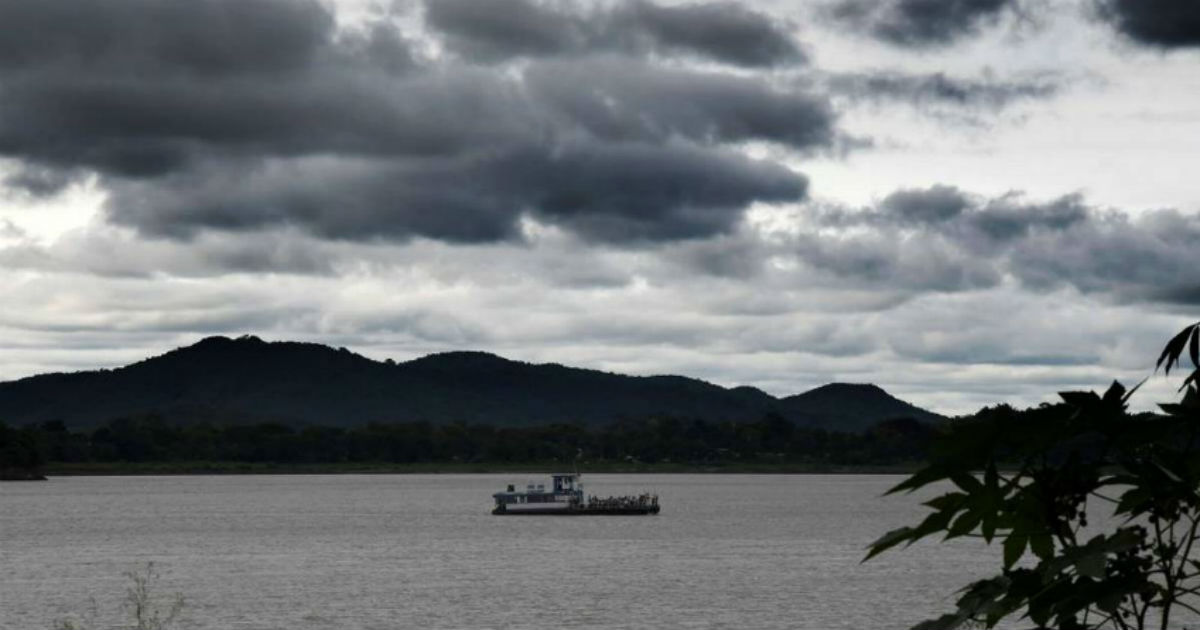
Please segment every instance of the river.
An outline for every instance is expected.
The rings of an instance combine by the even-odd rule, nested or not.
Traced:
[[[90,597],[98,603],[100,628],[119,622],[118,605],[129,582],[121,574],[153,562],[161,577],[152,585],[158,593],[182,592],[186,603],[178,628],[214,630],[564,628],[897,629],[952,609],[954,589],[996,570],[999,551],[969,540],[950,545],[922,544],[861,563],[865,545],[888,529],[917,521],[923,512],[912,497],[879,497],[901,477],[881,475],[584,475],[589,495],[658,492],[663,509],[658,516],[550,518],[490,516],[491,494],[509,484],[542,479],[529,475],[381,475],[261,476],[59,477],[46,482],[0,484],[0,629],[48,630],[57,618],[87,610]]]

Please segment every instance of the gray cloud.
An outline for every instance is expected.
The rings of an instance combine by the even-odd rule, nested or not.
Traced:
[[[782,255],[792,255],[809,270],[832,276],[834,283],[852,282],[860,285],[899,291],[912,295],[928,292],[957,292],[995,287],[1001,282],[1002,273],[993,261],[978,257],[944,238],[934,235],[898,240],[894,234],[882,230],[877,232],[832,238],[828,236],[803,235],[794,239]]]
[[[95,264],[121,259],[136,270],[128,250],[138,250],[177,265],[153,278],[103,277],[79,273],[42,273],[38,282],[9,282],[0,315],[7,360],[5,378],[49,370],[121,365],[190,342],[205,334],[257,334],[274,339],[302,339],[347,346],[375,357],[401,359],[454,348],[480,348],[523,360],[557,362],[635,373],[679,373],[708,377],[729,385],[750,383],[786,395],[834,380],[874,381],[894,393],[940,410],[970,410],[1005,399],[1033,405],[1058,387],[1100,387],[1115,377],[1136,380],[1149,373],[1162,334],[1183,324],[1161,310],[1116,307],[1102,294],[1083,296],[1071,289],[1033,293],[1003,285],[984,290],[925,292],[881,300],[902,290],[894,278],[879,286],[849,275],[823,285],[807,271],[761,271],[753,283],[735,275],[708,276],[674,265],[665,252],[764,248],[764,240],[747,231],[710,240],[670,243],[654,250],[581,246],[572,236],[553,231],[534,246],[516,243],[464,246],[419,239],[403,246],[321,241],[292,232],[298,248],[341,269],[329,277],[259,276],[252,272],[209,278],[197,260],[199,275],[182,280],[189,256],[263,247],[255,234],[206,234],[192,242],[132,239],[95,244]],[[613,267],[614,274],[638,280],[597,285],[574,276],[558,278],[553,274],[572,265],[581,270]],[[970,195],[972,213],[987,201]],[[267,249],[284,251],[294,246],[268,242]]]
[[[881,71],[837,74],[830,77],[829,86],[834,93],[846,96],[852,99],[878,103],[892,101],[906,102],[918,108],[938,107],[942,105],[999,110],[1021,101],[1049,98],[1057,94],[1062,86],[1062,78],[1047,76],[1001,80],[990,77],[974,78],[955,77],[940,73],[915,74],[885,70]]]
[[[800,234],[788,245],[807,266],[840,278],[913,291],[959,291],[997,286],[1007,277],[1034,291],[1071,287],[1083,292],[1106,295],[1118,301],[1161,301],[1196,304],[1200,289],[1188,251],[1200,236],[1200,215],[1170,210],[1149,211],[1135,216],[1088,206],[1080,195],[1069,195],[1046,202],[1031,202],[1014,193],[990,199],[970,195],[953,187],[939,185],[924,189],[898,190],[873,207],[857,210],[836,207],[815,209],[813,216],[818,225],[840,228],[840,233]]]
[[[663,141],[674,136],[707,143],[759,140],[779,143],[800,151],[828,147],[834,143],[833,112],[827,98],[774,88],[757,79],[681,71],[627,64],[613,59],[533,64],[525,74],[527,87],[534,101],[549,107],[598,139]]]
[[[407,142],[413,148],[443,146],[453,138],[387,133],[403,114],[383,83],[387,69],[410,59],[403,47],[394,53],[404,58],[381,59],[379,50],[397,42],[385,27],[336,39],[331,15],[318,3],[309,1],[264,0],[236,3],[225,0],[203,0],[175,5],[141,0],[67,2],[52,0],[42,3],[0,2],[0,19],[18,35],[0,44],[0,84],[7,105],[0,117],[0,152],[57,167],[83,166],[118,175],[146,178],[184,168],[200,153],[218,151],[233,153],[378,150],[379,144]]]
[[[514,73],[449,62],[422,62],[392,24],[374,21],[352,31],[336,30],[331,15],[317,2],[208,0],[165,8],[145,0],[82,3],[80,7],[55,0],[43,3],[0,2],[0,19],[33,29],[0,45],[0,85],[6,104],[0,115],[0,154],[16,158],[24,167],[7,185],[50,195],[80,171],[101,173],[109,219],[149,234],[188,239],[203,230],[243,231],[289,226],[334,239],[401,239],[420,236],[456,242],[481,242],[518,238],[521,216],[532,216],[602,241],[699,238],[730,231],[752,201],[800,201],[806,193],[807,178],[776,162],[746,159],[735,145],[750,141],[770,142],[804,152],[827,150],[836,140],[834,111],[825,98],[772,85],[765,79],[655,65],[643,57],[584,57],[533,61]],[[634,20],[653,41],[652,52],[680,48],[732,61],[757,59],[734,36],[778,27],[767,18],[729,4],[664,8],[637,2],[612,11],[608,20]],[[440,2],[428,9],[471,11],[469,6]]]
[[[18,192],[36,198],[50,197],[59,193],[78,180],[79,174],[67,169],[50,168],[30,164],[20,165],[17,171],[6,176],[0,181],[0,190],[5,189]]]
[[[1117,30],[1131,39],[1141,44],[1167,49],[1175,48],[1200,47],[1200,5],[1191,0],[1096,0],[1096,5],[1101,16],[1112,23]]]
[[[150,182],[134,182],[117,187],[109,209],[113,220],[151,233],[185,237],[204,227],[235,231],[299,225],[323,237],[355,240],[422,236],[456,242],[482,242],[516,238],[520,215],[528,213],[594,239],[607,241],[692,239],[728,231],[740,221],[742,208],[753,201],[795,201],[805,197],[807,179],[783,166],[687,145],[597,144],[564,145],[551,154],[540,147],[515,147],[496,155],[402,163],[372,161],[287,161],[240,169],[218,164],[213,172],[192,173]]]
[[[183,3],[164,3],[153,0],[123,0],[117,3],[100,0],[48,0],[36,3],[1,0],[0,19],[7,33],[0,43],[0,67],[6,71],[83,66],[100,71],[122,69],[129,74],[168,70],[193,75],[251,75],[299,70],[321,53],[335,25],[332,16],[315,0],[248,0],[236,3],[219,0],[199,0]]]
[[[1015,4],[1014,0],[840,0],[828,7],[827,14],[833,19],[856,31],[863,31],[878,39],[897,46],[920,48],[947,45],[979,32],[983,27],[997,22],[1004,11]]]
[[[760,67],[803,62],[804,56],[782,22],[733,2],[709,2],[664,6],[641,0],[632,0],[603,7],[589,8],[582,4],[531,0],[497,0],[484,3],[468,0],[428,0],[426,4],[426,24],[443,35],[450,48],[474,60],[501,61],[517,57],[555,56],[596,52],[619,52],[693,55],[744,67]]]
[[[902,220],[923,223],[935,223],[953,219],[961,214],[970,204],[969,198],[955,187],[942,185],[936,185],[927,189],[910,189],[895,191],[883,199],[880,205],[882,209],[901,218]]]

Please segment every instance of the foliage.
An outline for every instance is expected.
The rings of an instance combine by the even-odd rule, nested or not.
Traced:
[[[9,479],[41,479],[41,470],[46,458],[39,432],[31,428],[17,429],[8,427],[5,423],[0,422],[0,480]]]
[[[129,581],[122,607],[128,618],[128,624],[118,626],[122,630],[167,630],[174,627],[185,605],[184,597],[178,593],[167,596],[156,596],[153,591],[154,586],[160,577],[151,561],[141,569],[128,571],[123,574]],[[93,598],[90,602],[89,610],[85,615],[56,620],[54,630],[89,630],[97,627],[98,606]]]
[[[27,428],[55,462],[148,462],[199,461],[295,464],[359,462],[398,463],[452,462],[513,463],[571,461],[582,448],[587,461],[672,462],[711,465],[726,463],[797,463],[839,465],[890,464],[922,460],[935,428],[905,417],[880,422],[865,433],[843,433],[796,425],[772,413],[757,422],[735,423],[661,417],[643,421],[623,421],[599,427],[565,424],[528,427],[499,427],[483,424],[373,423],[351,428],[312,426],[298,428],[272,423],[221,426],[204,423],[180,426],[155,416],[117,418],[90,432],[70,432],[58,421]]]
[[[982,414],[960,423],[933,445],[929,464],[889,491],[910,492],[922,488],[951,486],[949,490],[923,503],[932,511],[918,524],[889,532],[870,545],[866,560],[889,549],[935,535],[948,539],[970,536],[1001,546],[1002,568],[999,574],[964,587],[955,611],[915,626],[921,630],[950,630],[978,624],[991,628],[1005,618],[1019,614],[1039,628],[1168,628],[1181,610],[1200,615],[1200,563],[1193,554],[1200,523],[1200,434],[1200,393],[1197,388],[1200,371],[1200,322],[1187,328],[1170,341],[1157,363],[1168,372],[1187,351],[1195,370],[1184,382],[1180,403],[1160,405],[1164,414],[1130,415],[1126,404],[1132,393],[1116,382],[1101,396],[1091,392],[1063,392],[1061,404],[1044,407],[1039,414]],[[1108,510],[1112,516],[1090,519],[1099,527],[1089,528],[1089,512]]]

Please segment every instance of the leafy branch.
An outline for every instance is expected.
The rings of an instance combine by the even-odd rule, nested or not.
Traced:
[[[1115,382],[1104,392],[1061,392],[1061,402],[1026,414],[991,413],[960,421],[934,444],[929,464],[890,490],[888,494],[907,493],[934,485],[950,490],[923,503],[931,512],[918,524],[889,531],[869,546],[866,561],[883,552],[929,537],[977,537],[1001,547],[1001,572],[962,588],[954,611],[915,626],[914,630],[951,630],[979,625],[989,628],[1016,614],[1040,628],[1142,630],[1155,627],[1165,630],[1179,611],[1200,615],[1200,562],[1193,557],[1200,528],[1200,461],[1196,437],[1200,419],[1200,322],[1173,336],[1156,363],[1167,373],[1188,357],[1194,368],[1181,387],[1181,401],[1160,406],[1164,414],[1129,414],[1128,401],[1134,392]],[[1117,524],[1085,539],[1089,509],[1108,507]]]

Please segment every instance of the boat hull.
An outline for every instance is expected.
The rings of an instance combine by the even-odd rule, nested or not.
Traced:
[[[591,516],[612,515],[616,516],[639,515],[654,515],[659,513],[659,506],[655,505],[639,506],[605,508],[594,507],[566,508],[531,508],[516,510],[504,510],[497,508],[492,511],[492,515],[511,515],[515,516],[536,515],[545,516],[549,515],[560,516]]]

